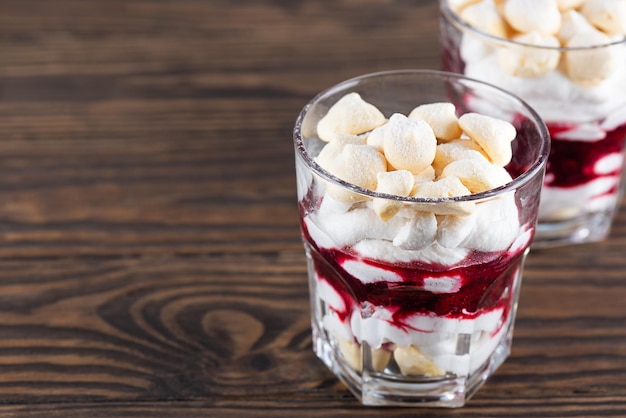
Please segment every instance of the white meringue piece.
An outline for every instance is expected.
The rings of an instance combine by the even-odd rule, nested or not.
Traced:
[[[434,158],[436,151],[437,141],[434,132],[428,123],[424,120],[410,119],[401,114],[397,113],[390,117],[389,121],[385,129],[384,147],[384,154],[389,164],[396,169],[401,170],[408,170],[414,174],[418,174],[430,166]]]
[[[459,138],[462,132],[459,126],[454,104],[450,103],[431,103],[418,106],[410,112],[408,117],[412,119],[421,119],[427,122],[431,127],[437,139],[444,142]]]
[[[591,87],[599,85],[613,74],[617,66],[617,50],[615,47],[607,46],[598,48],[589,48],[581,50],[572,49],[564,53],[565,67],[568,77],[574,81],[584,86]],[[579,33],[571,37],[565,46],[572,48],[585,47],[610,44],[611,40],[608,36],[598,31],[588,31]]]
[[[587,20],[587,18],[575,10],[568,10],[562,14],[562,23],[557,36],[562,43],[566,44],[572,37],[578,33],[593,31],[597,29]]]
[[[506,21],[515,29],[520,32],[537,32],[544,35],[552,35],[558,32],[561,22],[561,17],[558,5],[556,0],[506,0],[503,11]]]
[[[508,29],[506,23],[498,12],[495,2],[492,0],[483,0],[467,6],[460,11],[460,17],[470,25],[485,33],[498,37],[503,38],[507,37]]]
[[[561,45],[558,39],[551,35],[543,35],[537,32],[529,32],[513,37],[512,40],[525,45],[512,43],[502,47],[499,52],[499,59],[500,65],[504,70],[513,75],[521,77],[533,77],[540,76],[556,69],[559,63],[561,53],[558,49]]]
[[[334,136],[338,133],[358,135],[371,130],[385,123],[386,120],[383,114],[373,105],[364,101],[358,93],[354,92],[345,95],[335,103],[319,121],[317,127],[317,132],[320,139],[328,142],[333,140]]]
[[[582,5],[581,12],[591,23],[603,31],[609,34],[613,34],[626,35],[626,0],[586,0]]]

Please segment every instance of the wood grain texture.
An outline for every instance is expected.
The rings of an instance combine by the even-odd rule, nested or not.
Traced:
[[[527,262],[511,358],[463,410],[363,408],[312,354],[305,263],[298,225],[291,130],[299,111],[317,92],[347,78],[369,72],[400,68],[439,68],[437,5],[435,0],[176,0],[0,0],[0,417],[294,417],[406,416],[521,417],[593,417],[626,416],[626,202],[621,205],[610,239],[600,244],[532,252]]]

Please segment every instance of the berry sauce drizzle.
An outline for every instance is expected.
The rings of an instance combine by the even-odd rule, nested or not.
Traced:
[[[486,312],[497,309],[502,309],[505,320],[511,307],[512,292],[523,252],[524,251],[496,253],[472,252],[461,262],[453,266],[444,266],[440,264],[416,262],[391,264],[363,258],[352,253],[347,249],[335,249],[319,248],[311,238],[303,221],[302,225],[303,238],[310,246],[315,270],[319,280],[324,280],[342,297],[346,312],[335,311],[342,321],[349,320],[352,310],[366,302],[377,307],[383,307],[393,313],[392,324],[400,327],[404,326],[404,319],[415,314],[423,314],[461,319],[473,319]],[[403,279],[399,282],[380,281],[373,283],[364,283],[341,267],[347,260],[366,264],[392,273]],[[424,289],[425,280],[457,280],[460,286],[452,293],[439,293]]]
[[[551,187],[570,188],[583,185],[600,177],[613,176],[617,177],[621,176],[621,166],[610,172],[597,173],[596,167],[599,160],[611,154],[619,154],[623,152],[626,136],[626,123],[606,133],[606,138],[596,141],[567,140],[567,132],[575,129],[577,125],[549,123],[547,125],[551,135],[551,150],[546,169],[546,178],[545,185]],[[618,191],[613,189],[612,194]]]

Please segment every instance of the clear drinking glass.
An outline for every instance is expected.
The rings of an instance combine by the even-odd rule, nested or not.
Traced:
[[[543,247],[600,241],[609,235],[614,215],[619,206],[624,187],[622,178],[626,133],[626,41],[624,36],[606,36],[593,28],[573,9],[562,13],[561,30],[548,41],[535,33],[522,35],[512,40],[496,36],[470,25],[453,10],[451,4],[462,4],[458,1],[440,0],[441,19],[440,23],[443,58],[443,69],[488,82],[506,90],[521,98],[537,111],[548,127],[552,141],[542,193],[537,230],[533,247]],[[490,19],[485,15],[478,24],[486,23]],[[551,46],[538,46],[539,42]],[[561,48],[561,43],[571,46]]]
[[[545,126],[536,113],[519,99],[495,87],[454,74],[434,71],[407,70],[371,74],[348,80],[319,94],[300,113],[294,129],[298,199],[302,234],[308,262],[314,352],[365,405],[390,405],[460,407],[488,379],[509,355],[524,260],[535,230],[542,182],[549,149],[549,136]],[[455,104],[458,113],[476,112],[510,121],[517,129],[516,139],[512,142],[513,158],[506,168],[514,179],[503,186],[476,194],[444,198],[418,198],[377,193],[340,180],[316,164],[316,157],[325,143],[318,138],[316,124],[339,98],[353,91],[382,111],[386,118],[397,112],[405,114],[420,104],[447,102]],[[386,201],[401,206],[397,216],[383,223],[372,211],[373,200]],[[331,187],[357,196],[354,203],[337,202],[327,192]],[[413,234],[415,241],[413,249],[396,245],[398,237]],[[471,215],[455,216],[455,208],[466,205],[475,207]],[[436,238],[419,238],[424,230],[431,227],[436,222]]]

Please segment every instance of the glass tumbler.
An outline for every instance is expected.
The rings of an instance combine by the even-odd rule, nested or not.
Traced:
[[[458,407],[463,405],[509,356],[524,260],[535,231],[542,183],[549,150],[549,134],[539,116],[522,101],[499,88],[455,74],[435,71],[399,70],[366,75],[345,81],[321,93],[305,106],[296,121],[294,135],[297,192],[302,235],[308,264],[313,345],[315,353],[364,405]],[[516,127],[516,136],[512,143],[513,158],[506,168],[513,180],[495,189],[461,196],[428,198],[375,192],[340,179],[318,165],[318,155],[326,143],[318,137],[317,123],[342,96],[354,92],[378,108],[387,119],[396,113],[408,114],[417,105],[444,102],[454,103],[458,114],[476,112],[508,121]],[[376,202],[393,205],[398,214],[385,222],[375,215]],[[348,202],[335,199],[339,191],[353,197]],[[470,215],[459,215],[458,208],[473,207]]]
[[[488,82],[509,91],[527,102],[545,121],[551,136],[551,153],[548,160],[541,200],[537,230],[533,247],[547,247],[601,241],[609,235],[614,214],[619,207],[624,186],[622,179],[626,133],[626,36],[609,36],[591,26],[574,8],[562,13],[560,31],[551,36],[514,32],[497,18],[495,10],[488,7],[489,1],[481,2],[483,17],[472,25],[467,22],[473,14],[467,9],[457,9],[464,2],[440,0],[440,20],[443,69]],[[501,25],[477,27],[489,22]]]

